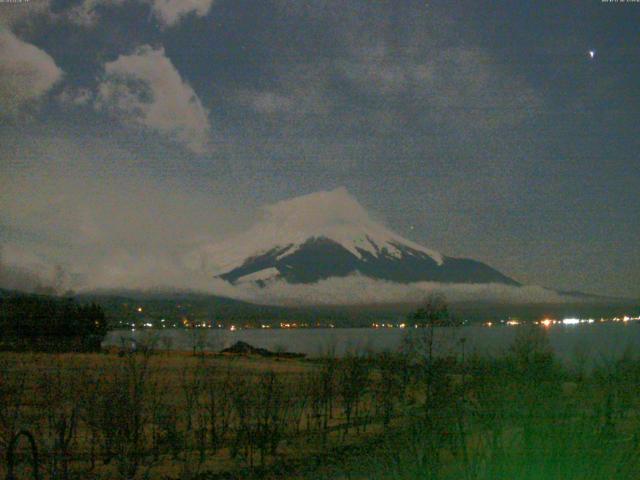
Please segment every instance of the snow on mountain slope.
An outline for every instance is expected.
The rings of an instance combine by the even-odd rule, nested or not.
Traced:
[[[256,282],[263,282],[271,280],[275,278],[279,275],[279,271],[273,267],[269,267],[262,270],[257,271],[240,277],[236,280],[236,283]]]
[[[222,274],[242,265],[247,259],[268,253],[275,253],[278,259],[293,254],[308,240],[314,238],[325,238],[336,242],[360,260],[365,252],[377,257],[383,253],[398,258],[402,257],[401,245],[425,254],[439,264],[443,262],[442,255],[396,234],[372,220],[362,206],[343,187],[332,191],[324,191],[310,194],[279,202],[265,207],[265,219],[240,235],[218,244],[206,246],[199,251],[199,259],[205,259],[205,265],[213,271]]]
[[[342,187],[336,190],[319,192],[276,203],[265,208],[265,218],[244,233],[218,244],[204,246],[191,254],[191,265],[232,284],[253,282],[261,287],[275,280],[293,284],[311,284],[329,278],[340,278],[356,274],[364,277],[406,284],[416,282],[471,283],[499,283],[513,285],[519,284],[486,264],[473,260],[448,257],[402,237],[371,219],[363,207]]]

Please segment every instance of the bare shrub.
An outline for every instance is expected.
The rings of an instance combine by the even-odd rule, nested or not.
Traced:
[[[532,325],[526,325],[518,328],[515,339],[509,350],[509,355],[514,364],[515,373],[520,375],[533,381],[538,381],[543,379],[547,379],[553,374],[554,366],[554,355],[548,337],[546,330]]]
[[[257,455],[260,466],[264,466],[268,456],[276,455],[278,447],[285,434],[287,423],[290,417],[292,403],[291,389],[287,389],[283,381],[272,371],[268,371],[254,376],[246,375],[232,385],[232,399],[236,422],[235,427],[235,437],[232,446],[232,454],[236,456],[241,454],[250,467],[254,467]]]
[[[457,322],[451,314],[448,306],[445,297],[441,295],[433,294],[427,297],[423,303],[409,319],[419,328],[415,329],[409,329],[405,334],[402,347],[405,352],[410,355],[421,361],[432,362],[436,351],[436,346],[442,349],[443,345],[436,345],[436,328],[457,326]],[[439,339],[441,344],[443,339]]]
[[[44,414],[44,424],[43,441],[46,446],[49,456],[48,469],[49,475],[53,478],[69,479],[69,465],[73,455],[73,447],[75,443],[81,406],[81,393],[83,371],[76,371],[71,374],[62,364],[60,359],[56,358],[51,368],[44,371],[37,384],[41,403],[41,410]]]
[[[378,376],[373,385],[377,409],[381,413],[384,427],[388,426],[393,416],[395,405],[399,400],[404,392],[404,387],[402,373],[402,364],[398,355],[394,355],[388,352],[383,352],[375,357],[375,364]]]
[[[232,417],[231,384],[233,377],[232,371],[228,369],[223,375],[212,365],[208,365],[204,372],[203,385],[205,398],[204,405],[205,419],[208,425],[209,447],[215,452],[224,444],[230,428]]]
[[[101,391],[98,397],[99,419],[101,434],[104,442],[105,462],[116,459],[119,475],[124,479],[133,478],[145,459],[145,426],[150,424],[151,417],[150,413],[148,399],[156,393],[150,380],[149,352],[142,354],[128,354],[123,357],[121,362],[115,367],[110,378],[101,385]]]
[[[0,366],[0,442],[5,450],[22,427],[25,400],[27,375],[25,370],[13,364],[2,358]]]
[[[32,453],[32,468],[37,471],[38,466],[37,447],[33,434],[27,430],[28,424],[25,413],[25,407],[27,391],[27,371],[8,361],[3,358],[0,367],[0,443],[7,456],[7,480],[14,480],[14,468],[18,459],[16,454],[20,437],[26,437],[29,442]]]
[[[346,422],[344,426],[344,434],[348,433],[354,416],[358,418],[360,403],[361,399],[364,395],[368,380],[368,366],[364,358],[353,354],[349,354],[339,363],[338,382],[338,387]]]

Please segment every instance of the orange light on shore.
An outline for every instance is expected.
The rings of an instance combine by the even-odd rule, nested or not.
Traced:
[[[544,327],[548,327],[552,325],[553,324],[553,320],[549,319],[544,319],[540,322]]]

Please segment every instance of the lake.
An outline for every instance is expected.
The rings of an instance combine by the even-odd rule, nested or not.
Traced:
[[[217,351],[239,341],[274,351],[298,352],[313,357],[332,350],[340,357],[347,352],[368,350],[376,352],[398,349],[407,335],[423,335],[426,330],[418,329],[380,328],[272,329],[240,329],[235,331],[202,328],[189,330],[173,329],[116,330],[109,332],[102,346],[131,345],[132,338],[139,344],[153,342],[156,349],[191,350],[195,344],[207,351]],[[570,326],[555,325],[548,329],[550,344],[559,358],[566,363],[572,363],[579,357],[588,358],[590,363],[619,358],[628,348],[640,353],[640,322],[585,324]],[[512,343],[519,329],[526,328],[522,326],[505,327],[464,326],[457,328],[436,328],[435,341],[435,354],[461,354],[463,338],[466,353],[498,355],[506,350]]]

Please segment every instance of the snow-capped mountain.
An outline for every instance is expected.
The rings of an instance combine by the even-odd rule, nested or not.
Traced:
[[[499,283],[519,286],[517,282],[485,264],[474,260],[448,257],[396,234],[372,219],[361,205],[343,187],[336,190],[319,192],[276,203],[265,208],[265,218],[247,231],[221,243],[202,247],[191,255],[191,263],[232,284],[251,282],[262,286],[274,280],[282,280],[288,283],[312,283],[333,277],[342,277],[357,274],[367,277],[402,283],[427,281],[449,283]]]

